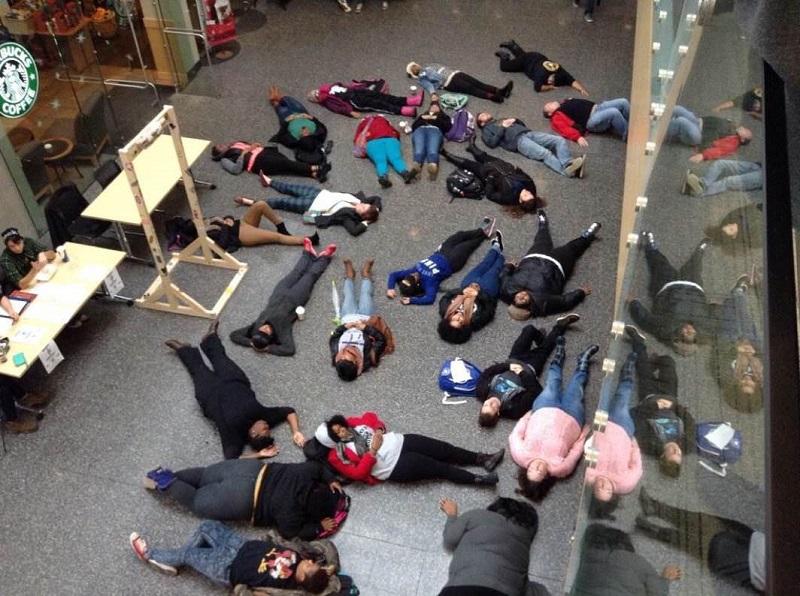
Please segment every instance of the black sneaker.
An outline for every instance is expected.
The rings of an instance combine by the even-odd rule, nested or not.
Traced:
[[[381,176],[377,179],[381,187],[385,189],[388,188],[392,187],[392,183],[389,179],[388,176]]]
[[[646,343],[646,338],[636,326],[628,324],[630,325],[625,325],[624,332],[633,343]]]
[[[503,460],[505,454],[505,450],[504,448],[493,454],[481,454],[478,459],[478,465],[480,465],[488,472],[492,472]]]
[[[538,209],[537,212],[537,218],[539,226],[542,227],[548,225],[548,218],[544,209]]]
[[[332,151],[334,144],[333,140],[328,140],[324,145],[322,149],[322,151],[325,155],[329,155]]]
[[[698,245],[697,249],[703,251],[705,251],[711,244],[712,243],[710,238],[703,238]]]
[[[498,50],[493,54],[502,60],[506,60],[511,58],[510,54],[507,54],[509,53]]]
[[[587,238],[594,239],[602,226],[600,222],[594,222],[582,233],[582,237]]]
[[[504,250],[503,236],[501,230],[495,230],[494,238],[491,242],[492,246],[497,246],[499,251],[502,253]]]
[[[656,249],[657,245],[655,240],[654,233],[648,230],[641,232],[640,236],[642,244],[645,248],[652,249]]]
[[[516,41],[512,39],[510,40],[505,42],[499,43],[499,47],[510,50],[518,45]]]
[[[510,97],[513,90],[514,85],[514,81],[508,81],[508,82],[505,86],[500,89],[500,91],[505,98],[509,98]]]
[[[400,174],[406,185],[414,182],[419,171],[418,171],[413,170],[408,170]]]
[[[556,327],[566,328],[573,324],[578,322],[582,318],[576,313],[569,313],[561,316],[556,319]]]

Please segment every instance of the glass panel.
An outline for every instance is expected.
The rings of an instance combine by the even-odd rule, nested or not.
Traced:
[[[652,593],[669,590],[671,594],[747,594],[754,587],[763,589],[765,508],[761,271],[763,254],[762,177],[763,131],[760,119],[761,64],[748,47],[730,12],[708,16],[702,29],[696,15],[701,3],[685,0],[682,12],[669,52],[652,60],[651,101],[664,103],[663,114],[651,120],[654,163],[633,226],[635,240],[619,256],[624,262],[619,303],[603,367],[604,377],[587,454],[586,484],[579,515],[566,591],[573,594]],[[668,83],[654,84],[660,68],[674,71]],[[629,147],[629,151],[645,151],[645,147]]]

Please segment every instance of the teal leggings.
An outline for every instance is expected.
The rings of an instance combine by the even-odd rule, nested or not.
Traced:
[[[374,164],[378,177],[384,176],[388,173],[389,163],[398,174],[405,173],[408,169],[402,155],[401,145],[398,139],[390,137],[368,141],[366,145],[366,152],[368,157]]]

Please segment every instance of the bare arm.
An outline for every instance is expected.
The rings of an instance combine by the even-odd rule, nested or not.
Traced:
[[[14,309],[11,304],[9,300],[5,295],[0,298],[0,306],[5,310],[15,323],[19,320],[19,316]]]
[[[584,87],[580,81],[576,80],[574,80],[571,86],[571,87],[575,89],[583,96],[588,96],[589,94],[588,90]]]

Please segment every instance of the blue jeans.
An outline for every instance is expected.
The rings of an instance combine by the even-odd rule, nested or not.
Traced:
[[[317,187],[306,185],[286,182],[279,180],[272,180],[271,187],[287,196],[275,197],[271,197],[267,199],[268,205],[274,209],[283,210],[301,214],[308,210],[321,189]]]
[[[757,351],[761,352],[761,341],[749,307],[746,293],[740,288],[735,288],[724,301],[721,306],[719,335],[731,342],[743,339],[747,340],[754,346]]]
[[[368,141],[366,145],[366,153],[374,165],[379,178],[388,174],[389,163],[398,174],[405,173],[408,169],[403,159],[400,141],[393,137],[388,137]]]
[[[346,278],[344,282],[343,293],[344,294],[341,306],[341,317],[344,323],[345,317],[352,317],[360,315],[369,317],[375,313],[373,298],[373,281],[367,278],[363,278],[361,282],[359,299],[357,303],[355,296],[355,285],[352,279]]]
[[[564,175],[564,168],[572,161],[572,156],[565,139],[560,136],[539,132],[531,131],[519,136],[517,143],[517,151],[529,159],[543,162],[548,167],[558,173]]]
[[[461,288],[464,289],[472,283],[477,283],[483,291],[495,298],[499,295],[499,283],[500,275],[505,263],[505,258],[497,246],[492,246],[481,262],[472,269],[464,278],[461,283]]]
[[[600,133],[611,130],[625,141],[627,140],[628,124],[630,109],[630,105],[628,99],[624,98],[620,98],[602,102],[596,105],[587,123],[587,130],[591,132]]]
[[[585,422],[584,388],[588,380],[588,368],[580,365],[574,372],[566,391],[562,392],[563,365],[561,360],[555,358],[549,365],[546,383],[543,390],[535,400],[532,406],[533,413],[544,407],[558,408],[575,419],[579,426],[583,426]]]
[[[672,116],[667,130],[666,137],[667,140],[677,140],[683,144],[691,146],[699,146],[702,140],[701,123],[699,118],[689,110],[681,106],[676,105],[673,110]]]
[[[425,163],[439,164],[439,152],[443,142],[444,138],[440,129],[434,126],[421,126],[412,133],[413,158],[414,162],[420,164]]]
[[[711,196],[727,191],[739,191],[746,192],[760,189],[763,185],[763,174],[761,165],[755,162],[731,160],[714,160],[702,178],[704,185],[703,196]]]
[[[281,124],[283,124],[290,115],[297,113],[308,113],[306,108],[298,99],[288,96],[284,96],[274,108]]]
[[[629,411],[630,400],[633,390],[635,365],[637,356],[636,352],[631,352],[623,365],[615,394],[611,397],[609,389],[611,384],[604,384],[598,410],[608,412],[608,419],[622,427],[630,438],[635,435],[635,425]]]
[[[150,548],[150,555],[153,560],[176,567],[188,565],[203,575],[223,585],[229,586],[230,566],[246,540],[220,521],[203,521],[183,547],[175,549],[162,549]]]

